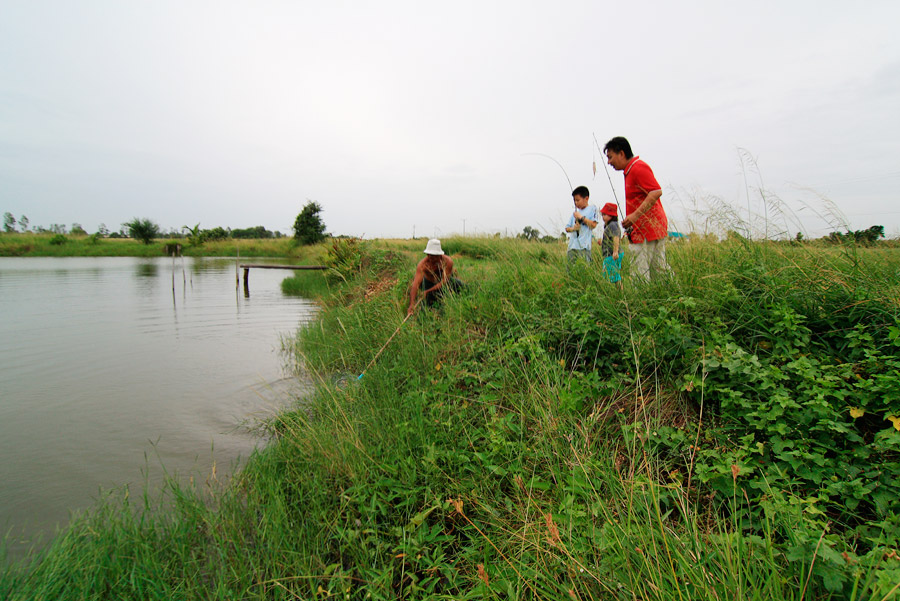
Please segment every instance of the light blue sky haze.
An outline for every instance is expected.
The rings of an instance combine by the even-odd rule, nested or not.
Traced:
[[[889,235],[900,236],[900,73],[900,3],[874,0],[855,7],[836,1],[682,2],[368,2],[136,0],[0,0],[0,211],[29,216],[32,225],[79,222],[91,232],[102,222],[112,229],[133,217],[150,217],[166,229],[186,225],[245,227],[260,225],[287,232],[307,198],[321,203],[329,232],[374,237],[445,236],[455,232],[518,232],[528,224],[558,234],[571,210],[571,195],[562,170],[537,152],[558,159],[575,185],[589,185],[594,205],[614,200],[593,141],[624,134],[657,174],[673,230],[713,230],[729,226],[728,208],[746,221],[749,205],[755,232],[818,235],[842,220],[855,229],[883,223]],[[621,198],[621,174],[613,174]],[[759,188],[770,201],[765,212]]]

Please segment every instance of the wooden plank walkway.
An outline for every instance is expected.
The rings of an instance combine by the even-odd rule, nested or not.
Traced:
[[[265,264],[242,264],[238,267],[247,270],[251,268],[276,269],[303,270],[324,270],[329,268],[323,265],[287,265]]]
[[[243,284],[245,296],[249,296],[249,286],[248,282],[249,278],[249,271],[251,268],[262,269],[276,269],[299,270],[325,270],[329,267],[322,265],[288,265],[266,264],[240,264],[239,266],[243,271]]]

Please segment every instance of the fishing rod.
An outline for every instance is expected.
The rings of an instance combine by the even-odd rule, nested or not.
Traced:
[[[362,373],[358,376],[357,380],[361,380],[366,372],[375,362],[381,354],[387,347],[406,322],[412,315],[414,313],[408,313],[407,315],[381,348],[365,368]],[[417,308],[422,299],[421,299],[414,305],[413,311]]]
[[[380,355],[400,330],[412,314],[410,313],[404,319],[394,332],[369,363],[358,377],[357,380],[362,379],[365,373],[375,362]]]
[[[602,160],[605,154],[601,148],[595,134],[592,131],[592,135],[596,148],[601,154],[601,160],[604,166],[605,171],[607,175],[616,203],[620,215],[624,215],[616,193],[615,187],[611,179],[606,160]]]
[[[540,153],[523,153],[522,156],[540,156],[549,159],[558,165],[563,172],[566,178],[569,185],[569,190],[573,190],[574,188],[571,183],[570,179],[562,164],[551,156],[546,154]]]
[[[601,154],[601,160],[608,178],[620,216],[625,216],[618,199],[617,194],[608,169],[607,161],[603,159],[606,155],[600,146],[595,134],[592,131],[592,135],[596,148]],[[633,226],[624,229],[627,237],[631,242],[631,233],[633,229]],[[595,166],[594,169],[596,171]]]

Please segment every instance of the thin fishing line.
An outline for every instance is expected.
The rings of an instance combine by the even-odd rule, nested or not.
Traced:
[[[574,189],[572,185],[569,177],[562,164],[551,156],[546,154],[540,153],[523,153],[522,157],[523,156],[541,156],[547,158],[551,160],[558,165],[563,172],[566,178],[570,191]]]
[[[595,134],[592,131],[592,136],[596,147],[601,153],[601,161],[603,163],[616,203],[620,216],[624,215],[616,193],[615,186],[611,179],[606,160],[602,160],[602,158],[605,154],[600,147]]]

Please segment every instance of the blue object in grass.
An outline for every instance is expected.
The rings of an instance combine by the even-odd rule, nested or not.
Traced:
[[[621,252],[615,257],[605,257],[603,260],[603,266],[606,277],[611,282],[615,283],[621,281],[621,273],[622,259],[625,253]]]

